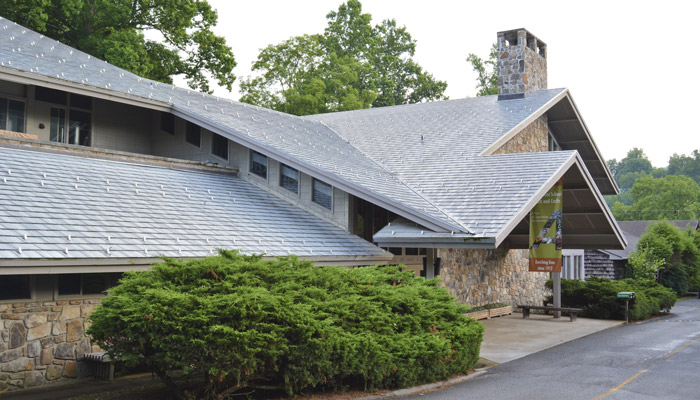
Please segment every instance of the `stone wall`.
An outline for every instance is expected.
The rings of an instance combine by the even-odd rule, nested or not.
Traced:
[[[442,284],[460,303],[478,306],[489,303],[500,302],[515,306],[519,304],[541,305],[546,296],[551,295],[551,291],[545,288],[545,283],[549,277],[549,273],[529,272],[528,250],[510,250],[506,248],[499,248],[495,250],[448,249],[438,249],[438,255],[442,260],[440,275],[442,279]]]
[[[78,368],[77,361],[86,353],[100,350],[96,346],[92,346],[89,339],[85,334],[87,317],[101,300],[99,299],[72,300],[33,302],[0,303],[0,392],[35,386],[58,380],[78,377]]]
[[[531,123],[521,131],[494,152],[493,154],[511,154],[533,152],[544,152],[548,151],[548,124],[547,115],[545,114]]]
[[[513,31],[499,32],[497,37],[498,53],[498,95],[505,96],[522,94],[527,95],[539,90],[547,88],[547,58],[546,45],[524,29]]]

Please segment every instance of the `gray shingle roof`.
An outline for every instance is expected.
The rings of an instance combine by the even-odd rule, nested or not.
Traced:
[[[0,148],[0,259],[73,258],[144,258],[162,255],[176,257],[204,257],[219,248],[238,249],[247,254],[264,253],[274,256],[284,256],[290,253],[308,257],[328,257],[387,256],[383,250],[230,174],[185,171],[40,152]]]
[[[522,99],[498,101],[496,96],[488,96],[351,111],[307,116],[302,118],[314,121],[321,121],[362,152],[392,172],[408,171],[429,164],[449,165],[463,162],[465,158],[477,156],[504,135],[553,99],[562,94],[567,89],[549,89],[536,92]]]
[[[494,96],[362,110],[301,118],[144,79],[8,21],[0,19],[0,65],[64,82],[104,89],[122,95],[135,96],[172,105],[173,112],[312,175],[435,230],[463,232],[478,236],[494,236],[503,231],[520,209],[550,181],[554,173],[573,157],[572,152],[479,156],[490,145],[527,119],[541,112],[564,93],[565,89],[543,90],[521,99],[498,102]]]
[[[203,125],[244,144],[248,145],[276,158],[293,158],[292,165],[314,176],[319,176],[346,190],[356,188],[379,198],[394,202],[395,206],[410,210],[446,227],[457,229],[458,225],[433,205],[320,122],[313,121],[259,107],[253,106],[142,78],[7,20],[0,18],[0,66],[7,67],[51,78],[152,100],[161,101],[164,105],[171,104],[177,114],[189,119],[194,119]]]

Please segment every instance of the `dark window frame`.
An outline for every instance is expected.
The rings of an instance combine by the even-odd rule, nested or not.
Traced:
[[[116,285],[122,273],[75,273],[71,274],[57,274],[55,284],[55,298],[63,298],[79,296],[104,296],[106,291],[107,291]],[[73,285],[77,285],[79,291],[68,293],[62,293],[61,288],[61,277],[68,278],[77,278],[77,282],[72,282]],[[86,287],[90,282],[86,282],[87,280],[97,278],[102,281],[101,287],[99,291],[86,291]]]
[[[83,110],[88,110],[92,111],[93,105],[92,97],[87,96],[74,93],[69,93],[69,105],[71,108],[75,108]]]
[[[68,108],[68,124],[69,128],[65,135],[67,143],[89,147],[91,146],[93,133],[92,128],[92,112],[72,108]],[[75,143],[71,143],[71,129],[76,123],[79,124]]]
[[[0,275],[1,280],[0,285],[0,302],[5,302],[17,300],[33,300],[33,279],[31,275],[25,274],[18,274],[16,275]],[[21,297],[9,296],[8,293],[12,293],[13,289],[18,291],[18,292],[26,290],[27,297]],[[8,290],[1,285],[5,284],[12,289]],[[26,288],[21,288],[21,286],[25,286]]]
[[[175,136],[175,115],[165,112],[161,112],[160,125],[160,129],[165,132],[171,135]]]
[[[188,121],[185,134],[185,142],[189,144],[198,148],[201,148],[202,144],[202,131],[201,127],[193,123]],[[197,138],[197,143],[194,143],[194,136],[195,134]]]
[[[25,99],[19,99],[10,97],[6,97],[2,96],[4,97],[0,97],[0,130],[6,130],[21,133],[25,133],[27,126],[27,108]],[[11,112],[12,103],[21,104],[22,109],[21,128],[20,130],[16,130],[10,129],[9,124],[13,116]]]
[[[267,179],[268,172],[269,166],[269,158],[263,154],[262,154],[251,149],[250,152],[249,172],[264,179]],[[263,164],[254,160],[254,155],[258,155],[264,158],[265,163]]]
[[[42,86],[35,86],[34,91],[34,96],[35,100],[53,104],[56,104],[64,106],[68,106],[68,92],[56,89],[46,87]]]
[[[327,183],[317,179],[313,177],[312,184],[312,202],[321,206],[329,210],[333,210],[333,186]],[[327,204],[321,199],[317,197],[317,192],[316,187],[317,183],[319,185],[323,185],[327,186],[330,190],[329,200],[329,204]],[[320,193],[325,194],[326,193]]]
[[[230,160],[229,159],[229,140],[222,136],[212,132],[211,143],[211,154],[220,158],[226,161]]]
[[[299,188],[300,174],[298,170],[280,162],[280,177],[279,186],[289,191],[298,195],[299,193]],[[293,171],[296,173],[296,180],[284,173],[286,168]],[[288,180],[293,180],[295,183],[293,187],[289,182],[285,182],[285,178]]]

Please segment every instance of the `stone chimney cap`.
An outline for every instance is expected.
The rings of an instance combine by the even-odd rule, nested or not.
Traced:
[[[536,43],[535,47],[546,47],[546,43],[539,39],[533,34],[524,28],[514,29],[510,30],[497,32],[497,36],[503,36],[507,40],[512,43],[517,43],[517,33],[523,30],[526,34],[528,44],[529,43]]]

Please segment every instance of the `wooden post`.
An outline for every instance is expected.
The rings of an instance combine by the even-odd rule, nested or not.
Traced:
[[[553,304],[556,309],[561,307],[561,272],[552,272],[553,286]],[[553,311],[554,318],[560,318],[562,312],[558,311]]]

